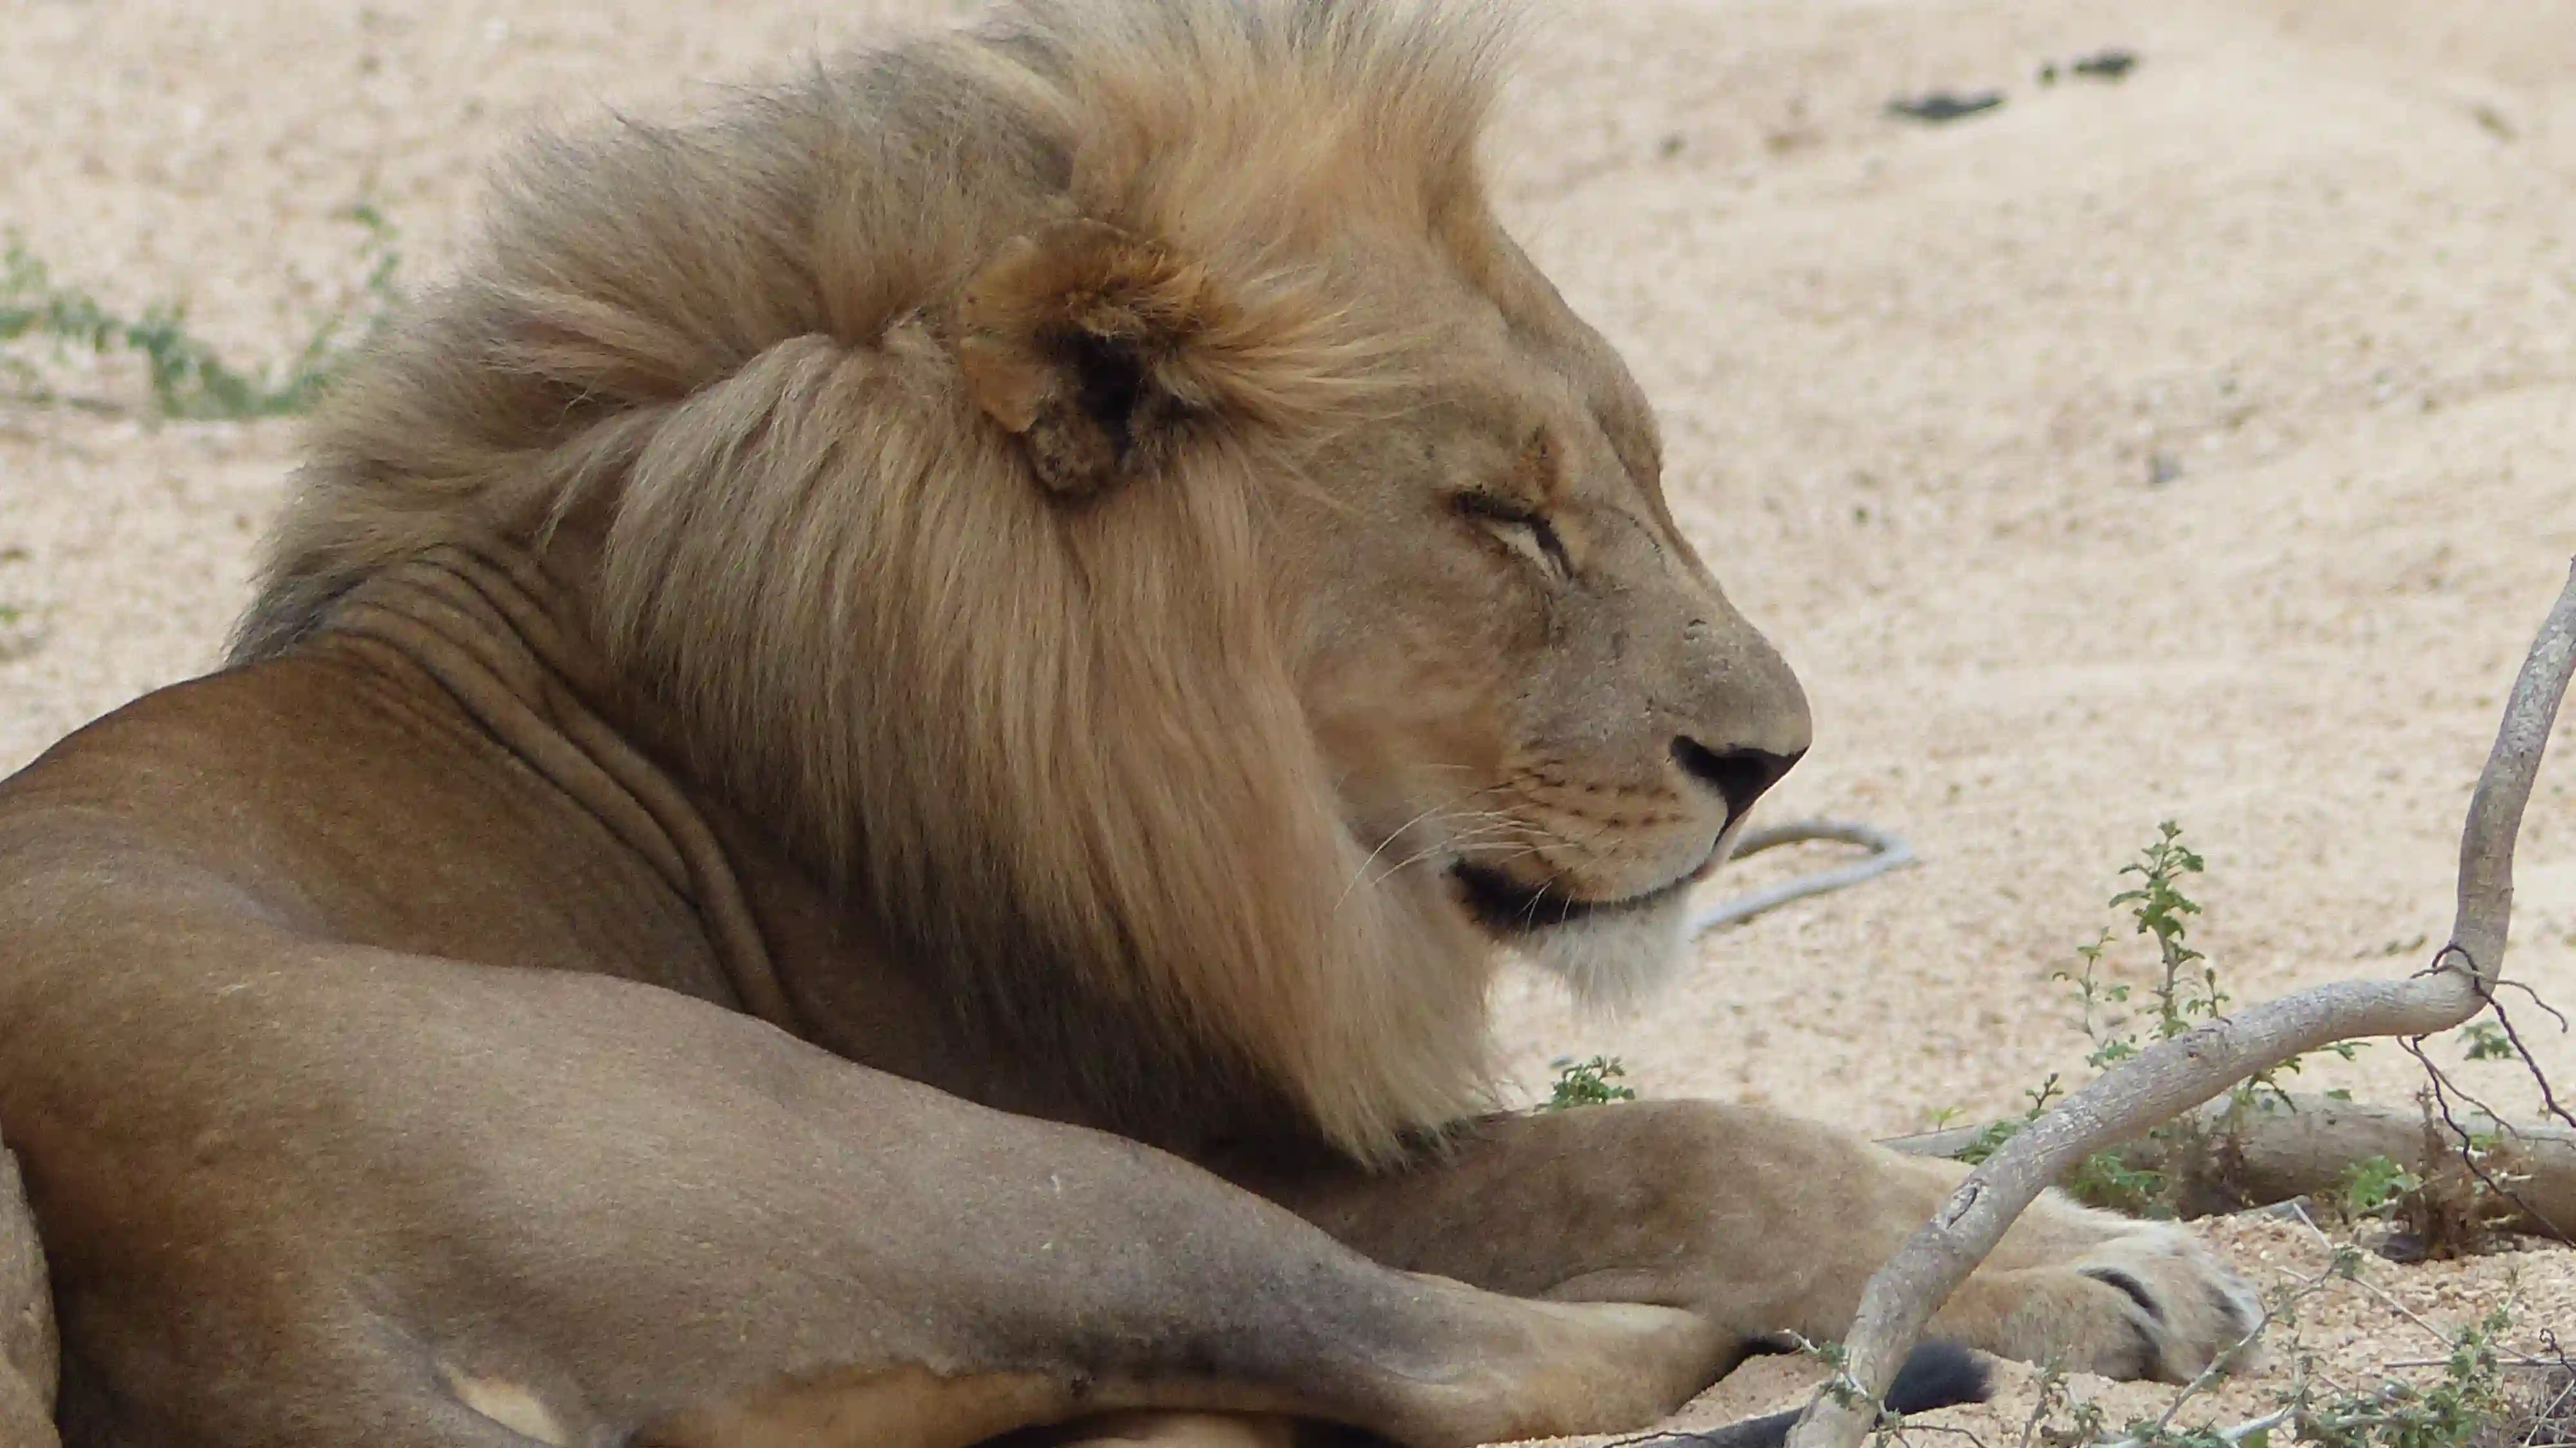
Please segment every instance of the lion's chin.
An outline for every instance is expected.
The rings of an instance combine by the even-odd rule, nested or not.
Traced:
[[[1688,955],[1687,923],[1691,905],[1688,890],[1674,890],[1640,901],[1599,908],[1537,924],[1518,922],[1502,929],[1469,897],[1454,900],[1481,936],[1565,981],[1583,1007],[1616,1011],[1631,1005],[1671,981]]]
[[[1624,1008],[1671,980],[1686,957],[1691,888],[1699,872],[1642,895],[1607,902],[1568,898],[1550,887],[1531,889],[1496,871],[1462,862],[1449,870],[1452,901],[1483,934],[1564,980],[1585,1007]]]
[[[1589,1008],[1622,1009],[1668,984],[1688,956],[1686,928],[1690,900],[1684,891],[1648,903],[1593,914],[1520,937],[1514,944],[1526,957],[1567,983],[1580,1003]]]

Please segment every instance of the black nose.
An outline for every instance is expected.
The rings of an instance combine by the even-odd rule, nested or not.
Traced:
[[[1727,822],[1730,826],[1744,815],[1760,797],[1798,762],[1804,752],[1784,755],[1746,747],[1713,750],[1688,736],[1675,737],[1670,750],[1677,765],[1696,781],[1720,794],[1728,808]]]

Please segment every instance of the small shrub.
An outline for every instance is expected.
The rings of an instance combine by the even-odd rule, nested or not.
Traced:
[[[2385,1155],[2375,1155],[2350,1164],[2337,1190],[2336,1204],[2347,1219],[2383,1218],[2393,1211],[2408,1193],[2419,1191],[2423,1184],[2417,1175]]]
[[[2517,1054],[2507,1033],[2499,1023],[2491,1021],[2475,1021],[2463,1028],[2464,1058],[2471,1061],[2512,1060]]]
[[[222,357],[213,346],[186,329],[184,307],[172,302],[155,303],[131,318],[112,310],[87,291],[56,281],[50,267],[13,235],[0,253],[0,375],[30,401],[61,401],[30,352],[131,356],[142,363],[155,415],[166,418],[242,420],[296,413],[308,409],[356,349],[379,330],[396,299],[395,277],[400,259],[394,227],[372,206],[360,204],[344,215],[366,232],[360,253],[366,269],[355,300],[324,318],[293,357],[281,366],[246,369]]]
[[[2161,821],[2156,836],[2119,874],[2136,883],[2111,895],[2108,905],[2127,914],[2134,936],[2152,940],[2157,957],[2141,1030],[2132,1025],[2133,986],[2104,977],[2105,962],[2118,936],[2107,928],[2077,952],[2080,968],[2055,974],[2076,992],[2081,1027],[2093,1044],[2086,1061],[2098,1071],[2134,1057],[2154,1041],[2169,1040],[2224,1014],[2230,999],[2213,964],[2189,942],[2189,923],[2202,909],[2187,891],[2189,878],[2205,872],[2205,858],[2187,844],[2176,821]],[[2290,1098],[2280,1079],[2301,1069],[2298,1057],[2233,1086],[2216,1120],[2195,1113],[2149,1132],[2151,1168],[2114,1152],[2094,1153],[2065,1183],[2068,1189],[2087,1203],[2147,1215],[2186,1215],[2246,1205],[2232,1187],[2245,1124],[2254,1113],[2286,1106]],[[2351,1042],[2325,1048],[2349,1059],[2356,1048]]]
[[[1616,1082],[1625,1077],[1624,1067],[1617,1057],[1596,1056],[1580,1063],[1564,1057],[1550,1063],[1559,1071],[1549,1099],[1537,1109],[1544,1111],[1636,1100],[1636,1091]]]

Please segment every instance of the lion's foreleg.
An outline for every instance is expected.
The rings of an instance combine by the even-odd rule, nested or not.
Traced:
[[[647,1422],[636,1443],[684,1448],[833,1440],[833,1424],[870,1424],[867,1442],[945,1448],[1007,1429],[1118,1409],[1182,1409],[1308,1417],[1359,1425],[1425,1447],[1648,1423],[1699,1389],[1717,1368],[1716,1340],[1688,1315],[1628,1305],[1527,1303],[1393,1270],[1350,1251],[1302,1220],[1175,1157],[1101,1133],[1000,1113],[845,1062],[725,1012],[657,1000],[653,1017],[628,1016],[617,1035],[644,1029],[645,1039],[582,1055],[592,1118],[560,1151],[483,1144],[471,1159],[540,1161],[556,1174],[552,1199],[587,1206],[562,1256],[596,1255],[600,1241],[695,1243],[696,1250],[626,1259],[625,1333],[568,1347],[583,1362],[636,1353],[640,1329],[676,1383],[696,1378],[688,1405]],[[721,1183],[717,1194],[681,1195],[655,1182]],[[544,1044],[557,1063],[582,1043],[559,1035]],[[579,1150],[592,1154],[577,1180],[560,1175]],[[598,1140],[634,1142],[600,1158]]]
[[[1687,1308],[1745,1347],[1790,1332],[1825,1341],[1845,1333],[1868,1275],[1937,1209],[1963,1172],[1957,1165],[1900,1157],[1854,1135],[1771,1110],[1696,1102],[1648,1102],[1488,1120],[1406,1171],[1374,1176],[1347,1169],[1247,1181],[1376,1259],[1514,1294],[1568,1300],[1644,1302]],[[2250,1327],[2249,1299],[2235,1279],[2179,1228],[2119,1218],[2052,1197],[2040,1203],[1936,1319],[1934,1332],[1982,1350],[2035,1360],[2053,1357],[2112,1376],[2186,1378]]]

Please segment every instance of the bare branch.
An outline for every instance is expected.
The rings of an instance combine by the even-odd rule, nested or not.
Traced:
[[[2269,1100],[2231,1122],[2228,1102],[2212,1102],[2194,1110],[2205,1131],[2229,1133],[2227,1184],[2247,1204],[2265,1204],[2304,1196],[2325,1198],[2337,1190],[2353,1163],[2382,1156],[2422,1176],[2441,1165],[2426,1154],[2421,1112],[2295,1092],[2280,1103]],[[2457,1118],[2460,1133],[2494,1138],[2509,1147],[2514,1173],[2526,1177],[2498,1198],[2515,1213],[2498,1223],[2512,1231],[2567,1239],[2563,1224],[2576,1223],[2576,1132],[2562,1127],[2512,1125],[2482,1111],[2461,1110]],[[1966,1127],[1884,1140],[1881,1144],[1912,1155],[1956,1157],[1982,1141],[1984,1128]],[[2168,1143],[2146,1134],[2106,1147],[2131,1169],[2158,1170],[2166,1165]]]
[[[2092,1082],[2008,1141],[1967,1178],[1936,1215],[1870,1280],[1846,1345],[1845,1370],[1863,1391],[1851,1401],[1820,1393],[1791,1434],[1790,1448],[1855,1448],[1875,1420],[1875,1405],[1934,1311],[1990,1251],[2029,1202],[2086,1155],[2185,1112],[2253,1074],[2332,1041],[2373,1036],[2419,1036],[2459,1026],[2488,1004],[2502,961],[2510,919],[2512,850],[2528,794],[2576,658],[2576,568],[2572,572],[2525,660],[2470,806],[2462,841],[2457,912],[2451,939],[2423,972],[2406,980],[2342,981],[2272,1001],[2157,1043]]]
[[[1737,860],[1783,845],[1814,841],[1842,843],[1866,848],[1870,854],[1852,863],[1807,874],[1758,890],[1716,901],[1694,911],[1686,928],[1693,935],[1728,924],[1737,923],[1796,900],[1849,887],[1914,862],[1917,856],[1904,839],[1867,823],[1815,819],[1746,828],[1731,850],[1730,859]]]

